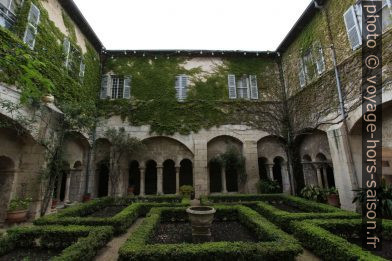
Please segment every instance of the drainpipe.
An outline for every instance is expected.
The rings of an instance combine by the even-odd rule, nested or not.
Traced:
[[[331,55],[333,63],[335,75],[337,92],[338,92],[339,106],[341,113],[342,121],[344,130],[347,140],[348,159],[350,163],[352,170],[354,176],[352,182],[353,189],[358,189],[358,180],[353,160],[353,156],[351,148],[350,141],[348,136],[347,115],[344,108],[344,101],[343,97],[339,71],[338,68],[336,56],[336,51],[334,47],[333,39],[330,24],[330,18],[328,14],[327,10],[325,10],[324,6],[317,4],[317,0],[313,0],[315,5],[315,8],[320,10],[325,16],[326,20],[328,35],[330,43]]]

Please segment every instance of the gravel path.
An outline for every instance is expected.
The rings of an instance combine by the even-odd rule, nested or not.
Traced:
[[[119,236],[112,239],[105,247],[100,250],[94,260],[95,261],[114,261],[118,260],[118,251],[119,249],[131,235],[139,226],[142,222],[144,218],[140,218],[135,221],[135,222],[127,231],[127,232]]]

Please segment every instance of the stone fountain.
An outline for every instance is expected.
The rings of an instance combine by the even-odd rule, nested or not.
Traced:
[[[211,241],[211,227],[214,217],[214,213],[217,211],[213,207],[203,206],[195,206],[187,208],[186,212],[188,213],[189,219],[191,223],[192,229],[192,234],[193,242],[196,243],[206,242]]]

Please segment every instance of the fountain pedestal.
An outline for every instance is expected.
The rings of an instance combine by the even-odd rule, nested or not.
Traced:
[[[211,227],[216,210],[214,208],[205,206],[198,206],[196,207],[191,207],[187,208],[186,212],[188,213],[189,219],[191,223],[192,229],[192,234],[193,242],[196,243],[206,242],[211,241]]]

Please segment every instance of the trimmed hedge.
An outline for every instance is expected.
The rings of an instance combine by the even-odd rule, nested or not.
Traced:
[[[115,234],[120,234],[125,232],[127,228],[129,228],[138,217],[143,216],[153,207],[185,206],[189,205],[189,200],[187,199],[182,200],[182,203],[134,203],[123,209],[123,210],[112,217],[105,218],[88,216],[96,211],[109,205],[118,204],[124,204],[124,198],[119,199],[108,198],[98,199],[71,207],[58,213],[45,216],[34,221],[34,225],[76,225],[99,226],[113,226]]]
[[[292,226],[295,237],[301,241],[304,247],[306,247],[324,260],[386,260],[383,258],[375,255],[368,251],[362,249],[362,247],[351,243],[345,239],[353,235],[357,235],[361,233],[362,219],[333,219],[327,220],[323,219],[317,220],[298,221],[294,222]],[[383,220],[383,238],[385,239],[392,240],[392,221],[387,220]]]
[[[92,260],[100,249],[107,244],[107,242],[113,237],[113,228],[106,226],[97,227],[77,226],[33,226],[29,227],[18,227],[8,230],[6,235],[0,238],[0,257],[18,248],[29,248],[37,246],[37,240],[39,243],[39,247],[49,248],[50,249],[63,249],[62,253],[50,260],[59,261],[75,261],[79,260],[83,261],[88,260]]]
[[[361,217],[356,213],[346,211],[323,204],[310,201],[301,198],[292,197],[291,196],[289,200],[293,202],[301,209],[307,208],[307,213],[292,213],[281,210],[269,204],[263,202],[259,202],[254,205],[254,209],[262,215],[268,219],[276,224],[284,230],[291,233],[291,221],[299,221],[309,219],[331,219],[336,218],[353,219]]]
[[[216,206],[217,211],[215,216],[219,219],[235,219],[254,231],[256,235],[264,240],[269,240],[269,242],[260,242],[256,243],[242,242],[210,242],[199,244],[148,244],[149,240],[155,231],[160,222],[167,221],[172,221],[172,219],[187,220],[185,208],[153,208],[149,213],[147,217],[139,227],[119,250],[119,260],[134,260],[141,261],[156,260],[169,261],[220,260],[278,260],[294,260],[295,257],[302,252],[302,248],[296,239],[282,231],[263,217],[253,210],[244,206]]]

